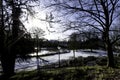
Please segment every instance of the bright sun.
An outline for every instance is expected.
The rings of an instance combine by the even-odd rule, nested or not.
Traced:
[[[62,40],[66,38],[66,33],[62,33],[61,31],[61,33],[57,31],[61,30],[61,28],[57,29],[58,25],[58,24],[55,25],[54,23],[54,28],[50,28],[48,23],[42,20],[45,20],[46,16],[46,13],[43,11],[39,13],[33,17],[29,16],[28,21],[29,22],[25,21],[27,22],[24,22],[25,26],[29,32],[30,30],[31,29],[35,27],[41,28],[44,32],[45,30],[45,36],[42,36],[45,38],[49,40],[59,40],[57,39]],[[70,33],[69,31],[67,34],[67,38]],[[53,33],[50,32],[51,30],[52,32]]]
[[[46,14],[41,12],[42,13],[35,16],[35,17],[29,17],[29,20],[28,20],[29,21],[24,23],[28,31],[30,31],[31,29],[35,27],[41,28],[42,30],[45,31],[45,36],[43,36],[45,38],[49,40],[51,40],[51,39],[58,39],[60,35],[55,33],[51,33],[51,32],[49,32],[49,30],[55,31],[55,29],[52,29],[49,27],[49,24],[47,22],[43,21],[41,19],[45,19]],[[48,30],[48,29],[50,29]]]

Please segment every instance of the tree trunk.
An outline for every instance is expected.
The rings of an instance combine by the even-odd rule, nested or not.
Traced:
[[[14,1],[12,0],[11,3],[12,7],[11,5],[12,9],[12,22],[13,20],[12,29],[12,42],[10,47],[9,45],[4,47],[4,50],[1,56],[1,60],[3,71],[5,77],[9,77],[14,74],[15,61],[16,55],[17,50],[16,49],[17,44],[15,42],[16,38],[17,40],[18,34],[18,30],[19,24],[17,18],[18,20],[19,16],[16,11],[16,9],[14,5]],[[5,42],[4,44],[6,44]]]
[[[1,4],[0,2],[1,6],[1,18],[0,31],[0,51],[1,59],[1,63],[3,71],[3,73],[5,77],[5,79],[9,77],[8,76],[12,75],[14,72],[13,67],[14,69],[14,64],[13,66],[14,62],[13,57],[11,57],[8,51],[8,50],[5,45],[6,45],[5,40],[6,42],[6,36],[4,32],[5,32],[4,27],[5,29],[4,22],[4,13],[3,4],[3,0],[1,0]]]
[[[112,48],[112,44],[110,43],[107,44],[107,49],[108,61],[107,66],[110,67],[115,67],[114,61],[114,57]]]
[[[15,60],[15,56],[9,53],[12,53],[10,52],[6,49],[5,48],[4,54],[1,55],[1,60],[3,72],[5,77],[9,77],[13,75],[14,74],[14,70]]]

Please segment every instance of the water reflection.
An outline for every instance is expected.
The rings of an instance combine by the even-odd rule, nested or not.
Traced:
[[[33,57],[27,60],[28,61],[20,62],[22,61],[18,62],[18,59],[16,59],[15,70],[17,71],[21,71],[26,70],[24,71],[28,70],[27,71],[35,69],[37,69],[37,62],[36,57]],[[89,50],[77,50],[75,53],[75,57],[83,56],[82,57],[94,56],[98,57],[99,56],[106,56],[106,51],[100,50],[94,50],[94,52],[90,52]],[[40,65],[40,66],[47,65],[45,64],[50,64],[58,61],[59,59],[58,55],[59,55],[59,54],[55,54],[56,55],[52,55],[40,57],[40,63],[39,61]],[[74,56],[72,49],[71,51],[67,51],[63,53],[65,54],[61,54],[60,53],[60,59],[63,60],[69,59],[69,58]],[[43,50],[39,52],[38,55],[51,54],[59,52],[57,51],[51,51],[47,50]],[[36,53],[32,53],[31,56],[36,56]],[[1,72],[1,68],[0,66],[0,70]]]
[[[35,57],[34,57],[29,60],[25,62],[20,62],[19,64],[16,60],[16,64],[15,67],[16,71],[25,70],[30,70],[38,68],[37,67],[37,66],[36,62],[37,64],[36,60],[37,61]],[[77,50],[75,53],[75,57],[83,56],[82,57],[94,56],[98,57],[99,56],[106,56],[106,51],[98,50],[94,50],[94,52],[89,52],[89,50]],[[52,55],[40,57],[40,66],[47,64],[53,63],[58,61],[59,59],[58,54],[54,54],[56,55]],[[72,49],[68,54],[67,52],[63,54],[60,54],[60,59],[63,60],[68,59],[73,56],[73,54]],[[39,52],[38,55],[51,54],[58,52],[56,51],[43,50]],[[31,56],[36,56],[36,53],[32,53]]]

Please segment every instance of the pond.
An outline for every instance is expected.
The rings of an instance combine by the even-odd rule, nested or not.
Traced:
[[[18,62],[18,60],[16,60],[15,70],[17,71],[26,70],[30,70],[37,69],[37,62],[38,62],[36,58],[37,57],[31,57],[33,58],[26,60],[28,61],[22,62]],[[75,57],[83,56],[81,57],[95,56],[97,57],[100,56],[98,57],[102,56],[106,56],[106,51],[100,50],[95,50],[92,52],[91,52],[88,50],[79,50],[75,51]],[[59,54],[53,54],[55,55],[44,56],[39,58],[39,62],[40,66],[41,66],[52,63],[57,62],[59,59]],[[70,59],[69,58],[74,56],[73,52],[71,49],[70,51],[66,51],[66,54],[65,52],[63,53],[61,52],[63,51],[59,52],[63,54],[61,54],[60,55],[60,60]],[[38,55],[51,54],[55,53],[58,51],[53,51],[43,50],[39,52],[38,51]],[[36,53],[32,53],[31,56],[36,56]]]

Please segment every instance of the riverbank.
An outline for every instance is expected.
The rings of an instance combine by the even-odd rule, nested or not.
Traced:
[[[81,56],[77,57],[70,57],[70,58],[66,60],[62,60],[54,63],[43,65],[45,66],[41,66],[41,69],[47,69],[54,68],[58,68],[61,67],[59,68],[66,67],[72,67],[87,66],[97,66],[95,65],[100,66],[106,66],[107,64],[107,56],[95,57],[97,56],[92,56],[84,57]],[[113,56],[115,57],[114,62],[115,60],[115,65],[116,67],[120,66],[120,57],[118,56]]]
[[[14,77],[13,75],[9,80],[119,80],[120,78],[120,68],[109,68],[105,66],[83,66],[81,67],[73,67],[61,68],[49,70],[46,70],[38,72],[37,70],[25,72],[24,71],[22,72],[17,73]]]
[[[119,70],[120,72],[120,56],[116,56],[116,54],[114,55],[115,59],[115,66],[118,68],[110,68],[106,67],[107,63],[107,56],[90,56],[86,57],[78,56],[76,57],[72,56],[68,58],[70,59],[61,59],[59,63],[59,61],[44,65],[45,66],[40,66],[40,70],[39,73],[37,73],[38,71],[34,69],[31,69],[31,71],[27,71],[26,69],[20,70],[22,71],[17,72],[17,74],[11,78],[9,79],[12,80],[103,80],[101,79],[105,80],[107,79],[109,80],[109,76],[110,76],[110,80],[115,80],[111,78],[118,77],[114,79],[116,80],[120,78],[119,76],[120,74]],[[85,50],[86,51],[83,51],[79,52],[81,51],[76,52],[76,56],[77,55],[81,53],[85,53],[87,55],[91,55],[91,53],[90,52]],[[92,52],[93,55],[98,54],[100,53],[105,54],[103,50],[102,52],[97,50],[96,51]],[[65,57],[65,55],[68,54],[72,54],[70,53],[62,54],[61,55],[62,58],[62,55]],[[35,61],[34,64],[36,64]],[[48,58],[47,56],[46,59]],[[56,56],[58,56],[57,54]],[[51,59],[53,59],[52,57]],[[30,66],[29,68],[31,68]],[[2,80],[1,78],[0,80]]]
[[[38,53],[40,64],[38,65],[42,66],[45,65],[49,65],[53,63],[53,64],[58,62],[60,59],[60,63],[61,62],[65,60],[69,60],[70,58],[75,56],[76,58],[82,56],[80,57],[84,57],[93,56],[100,57],[105,55],[106,57],[106,55],[105,51],[101,50],[95,50],[92,52],[91,52],[88,50],[79,50],[75,51],[75,52],[74,54],[72,50],[70,50],[70,52],[66,50],[61,50],[60,53],[57,51],[45,51],[47,50],[43,51],[45,50],[41,51]],[[22,69],[27,71],[28,70],[33,70],[37,68],[37,66],[36,53],[34,53],[30,56],[32,57],[29,57],[27,61],[21,61],[21,59],[19,60],[18,58],[16,61],[15,70],[18,71],[22,70]],[[41,55],[45,55],[41,57],[40,58]],[[59,65],[55,65],[56,67]]]
[[[105,57],[98,57],[90,56],[88,57],[80,57],[73,59],[75,58],[71,57],[70,60],[65,60],[61,61],[61,65],[59,66],[54,66],[59,64],[57,63],[59,62],[57,62],[53,64],[44,66],[40,69],[39,68],[39,72],[38,70],[26,71],[22,71],[15,73],[17,74],[13,76],[9,79],[6,80],[119,80],[120,78],[120,58],[119,56],[115,56],[115,60],[116,68],[112,68],[106,67],[107,61],[107,57],[103,56]],[[5,79],[0,79],[3,80]]]

